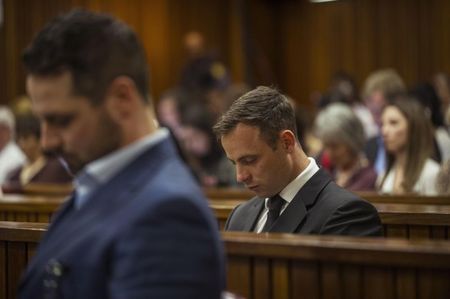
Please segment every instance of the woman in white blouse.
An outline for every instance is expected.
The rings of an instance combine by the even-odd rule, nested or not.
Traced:
[[[380,192],[393,194],[414,193],[425,195],[432,195],[437,194],[435,184],[437,175],[439,171],[439,164],[429,158],[432,151],[432,132],[431,125],[423,110],[418,102],[405,96],[398,96],[384,108],[382,116],[382,134],[385,146],[387,161],[386,173],[381,175],[378,180]]]

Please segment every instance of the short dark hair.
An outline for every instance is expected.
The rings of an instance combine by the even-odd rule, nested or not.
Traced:
[[[66,71],[71,73],[73,80],[74,94],[88,97],[93,104],[101,103],[108,86],[115,78],[122,75],[127,76],[134,81],[139,92],[145,101],[149,103],[149,72],[145,52],[136,35],[128,26],[109,15],[89,12],[81,9],[77,9],[57,17],[48,23],[37,35],[32,42],[25,50],[23,54],[23,61],[28,72],[33,75],[44,76],[58,75]]]
[[[279,132],[283,130],[291,130],[296,135],[297,133],[295,115],[292,105],[286,97],[275,89],[264,86],[260,86],[243,95],[232,104],[228,111],[223,114],[213,129],[217,137],[220,138],[230,132],[240,123],[252,126],[258,127],[269,146],[276,150],[276,141],[278,140]]]

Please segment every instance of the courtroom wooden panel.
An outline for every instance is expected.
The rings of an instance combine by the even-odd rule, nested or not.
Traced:
[[[375,298],[415,299],[436,298],[450,298],[450,241],[427,241],[394,240],[378,238],[362,238],[322,236],[303,236],[284,234],[262,234],[222,232],[227,257],[228,273],[228,289],[249,299],[264,298],[276,299],[285,298],[356,298],[360,299]],[[46,224],[39,224],[8,222],[0,222],[0,298],[14,298],[20,273],[33,254],[36,246],[46,229]]]

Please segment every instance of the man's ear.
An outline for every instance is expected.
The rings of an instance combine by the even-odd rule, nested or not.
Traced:
[[[112,81],[107,90],[105,100],[106,108],[108,112],[112,119],[118,123],[131,117],[135,109],[139,109],[138,106],[140,99],[136,86],[133,80],[126,76],[119,76]]]
[[[296,142],[296,138],[294,133],[290,130],[283,130],[280,134],[279,136],[282,149],[290,153],[292,153],[294,150]]]

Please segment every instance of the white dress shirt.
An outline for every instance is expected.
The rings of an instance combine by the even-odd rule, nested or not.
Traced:
[[[436,181],[438,173],[440,168],[439,164],[432,159],[428,158],[425,163],[420,175],[414,186],[412,191],[417,194],[429,196],[437,195],[436,185]],[[392,194],[394,191],[395,175],[395,171],[393,167],[389,172],[382,186],[378,187],[381,194]],[[377,184],[378,186],[385,175],[383,174],[378,177]]]
[[[156,132],[125,147],[109,154],[88,164],[75,179],[74,181],[76,192],[76,197],[75,206],[77,209],[81,208],[96,189],[103,184],[109,181],[113,176],[117,174],[136,158],[144,152],[157,144],[169,136],[169,131],[165,128],[159,128]]]
[[[298,176],[285,187],[279,194],[286,202],[283,206],[281,210],[280,215],[284,212],[288,205],[289,205],[296,195],[305,184],[319,169],[319,168],[316,162],[313,158],[309,157],[309,163],[305,170],[301,172]],[[269,198],[265,198],[265,206],[259,218],[256,226],[254,232],[261,233],[267,220],[268,212],[268,202]]]

